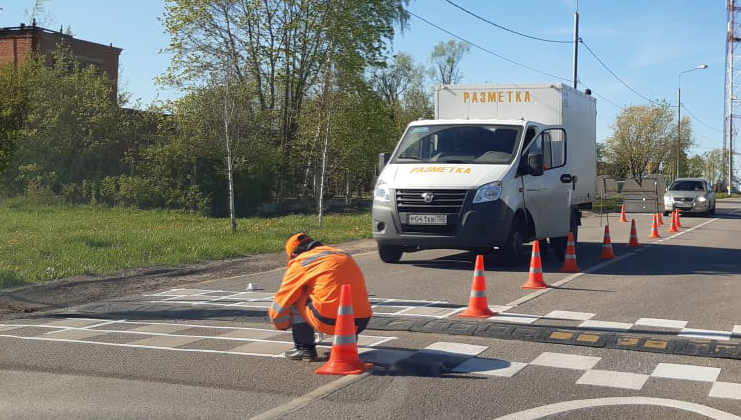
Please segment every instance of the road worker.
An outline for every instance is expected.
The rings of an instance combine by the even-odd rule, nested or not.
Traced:
[[[341,286],[345,284],[351,285],[353,313],[357,334],[365,329],[372,315],[364,277],[358,265],[350,255],[342,250],[326,246],[304,233],[297,233],[287,240],[285,250],[289,259],[288,267],[279,290],[275,293],[273,306],[268,310],[270,318],[275,327],[280,330],[292,329],[295,348],[286,352],[285,357],[295,360],[313,360],[317,358],[315,339],[315,331],[333,336],[338,310]]]

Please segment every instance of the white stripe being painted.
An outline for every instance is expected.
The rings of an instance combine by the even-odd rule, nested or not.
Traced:
[[[116,333],[134,335],[143,335],[165,337],[191,337],[201,339],[210,339],[230,341],[264,342],[267,343],[285,343],[286,341],[244,337],[214,336],[188,335],[157,332],[153,329],[141,330],[134,329],[128,330],[95,330],[90,327],[64,327],[45,324],[0,324],[0,328],[6,327],[18,327],[13,329],[29,327],[44,328],[52,328],[56,331],[45,332],[44,335],[54,334],[64,331],[79,331],[100,332],[101,334]],[[225,329],[243,331],[248,331],[271,332],[277,334],[287,335],[291,333],[288,332],[270,329],[265,329],[238,327],[219,327],[206,325],[167,323],[145,323],[121,320],[119,323],[124,324],[144,324],[144,327],[151,326],[179,326],[183,329],[194,327],[202,328]],[[365,345],[362,347],[373,347],[397,339],[396,337],[386,336],[364,335],[359,335],[360,338],[366,338],[378,340],[370,344]]]
[[[643,250],[639,248],[639,249],[588,268],[579,273],[576,273],[552,284],[550,288],[541,289],[524,296],[507,304],[509,306],[516,306],[520,305],[554,289],[578,278],[584,275],[592,273],[617,262],[634,255]],[[715,218],[682,232],[676,234],[664,239],[672,239],[681,235],[692,231],[719,219]]]
[[[741,420],[741,417],[709,407],[698,404],[683,401],[668,399],[633,396],[631,397],[617,397],[567,401],[534,408],[497,418],[496,420],[534,420],[553,415],[581,409],[600,407],[623,406],[637,406],[644,405],[665,407],[675,409],[696,413],[715,420]]]

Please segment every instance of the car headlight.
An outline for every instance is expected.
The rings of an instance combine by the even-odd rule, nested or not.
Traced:
[[[703,202],[707,201],[707,198],[704,196],[699,196],[697,199],[698,202]]]
[[[493,182],[482,186],[478,189],[473,200],[473,203],[491,202],[497,200],[501,197],[502,187],[502,182]]]
[[[664,203],[667,204],[671,204],[673,203],[673,199],[672,196],[664,196]]]
[[[374,192],[374,199],[378,201],[385,202],[391,202],[390,190],[386,183],[380,180],[376,185]]]

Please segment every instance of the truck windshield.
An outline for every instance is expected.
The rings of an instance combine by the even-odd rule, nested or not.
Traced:
[[[453,163],[489,164],[500,164],[510,162],[514,155],[515,148],[522,128],[517,126],[481,125],[431,125],[427,126],[413,126],[407,130],[391,163],[411,163],[430,162]]]

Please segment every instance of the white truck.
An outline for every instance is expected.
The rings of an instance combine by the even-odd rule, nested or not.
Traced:
[[[375,186],[372,214],[372,234],[377,243],[380,258],[387,263],[397,263],[404,253],[433,248],[459,249],[477,251],[493,250],[499,253],[505,265],[519,264],[527,259],[527,249],[523,244],[537,239],[550,246],[561,260],[564,255],[568,233],[578,234],[582,208],[590,208],[595,196],[596,161],[596,102],[590,91],[582,92],[560,83],[548,84],[446,85],[435,88],[435,119],[415,121],[409,124],[391,156],[382,153],[378,160],[382,168]]]

